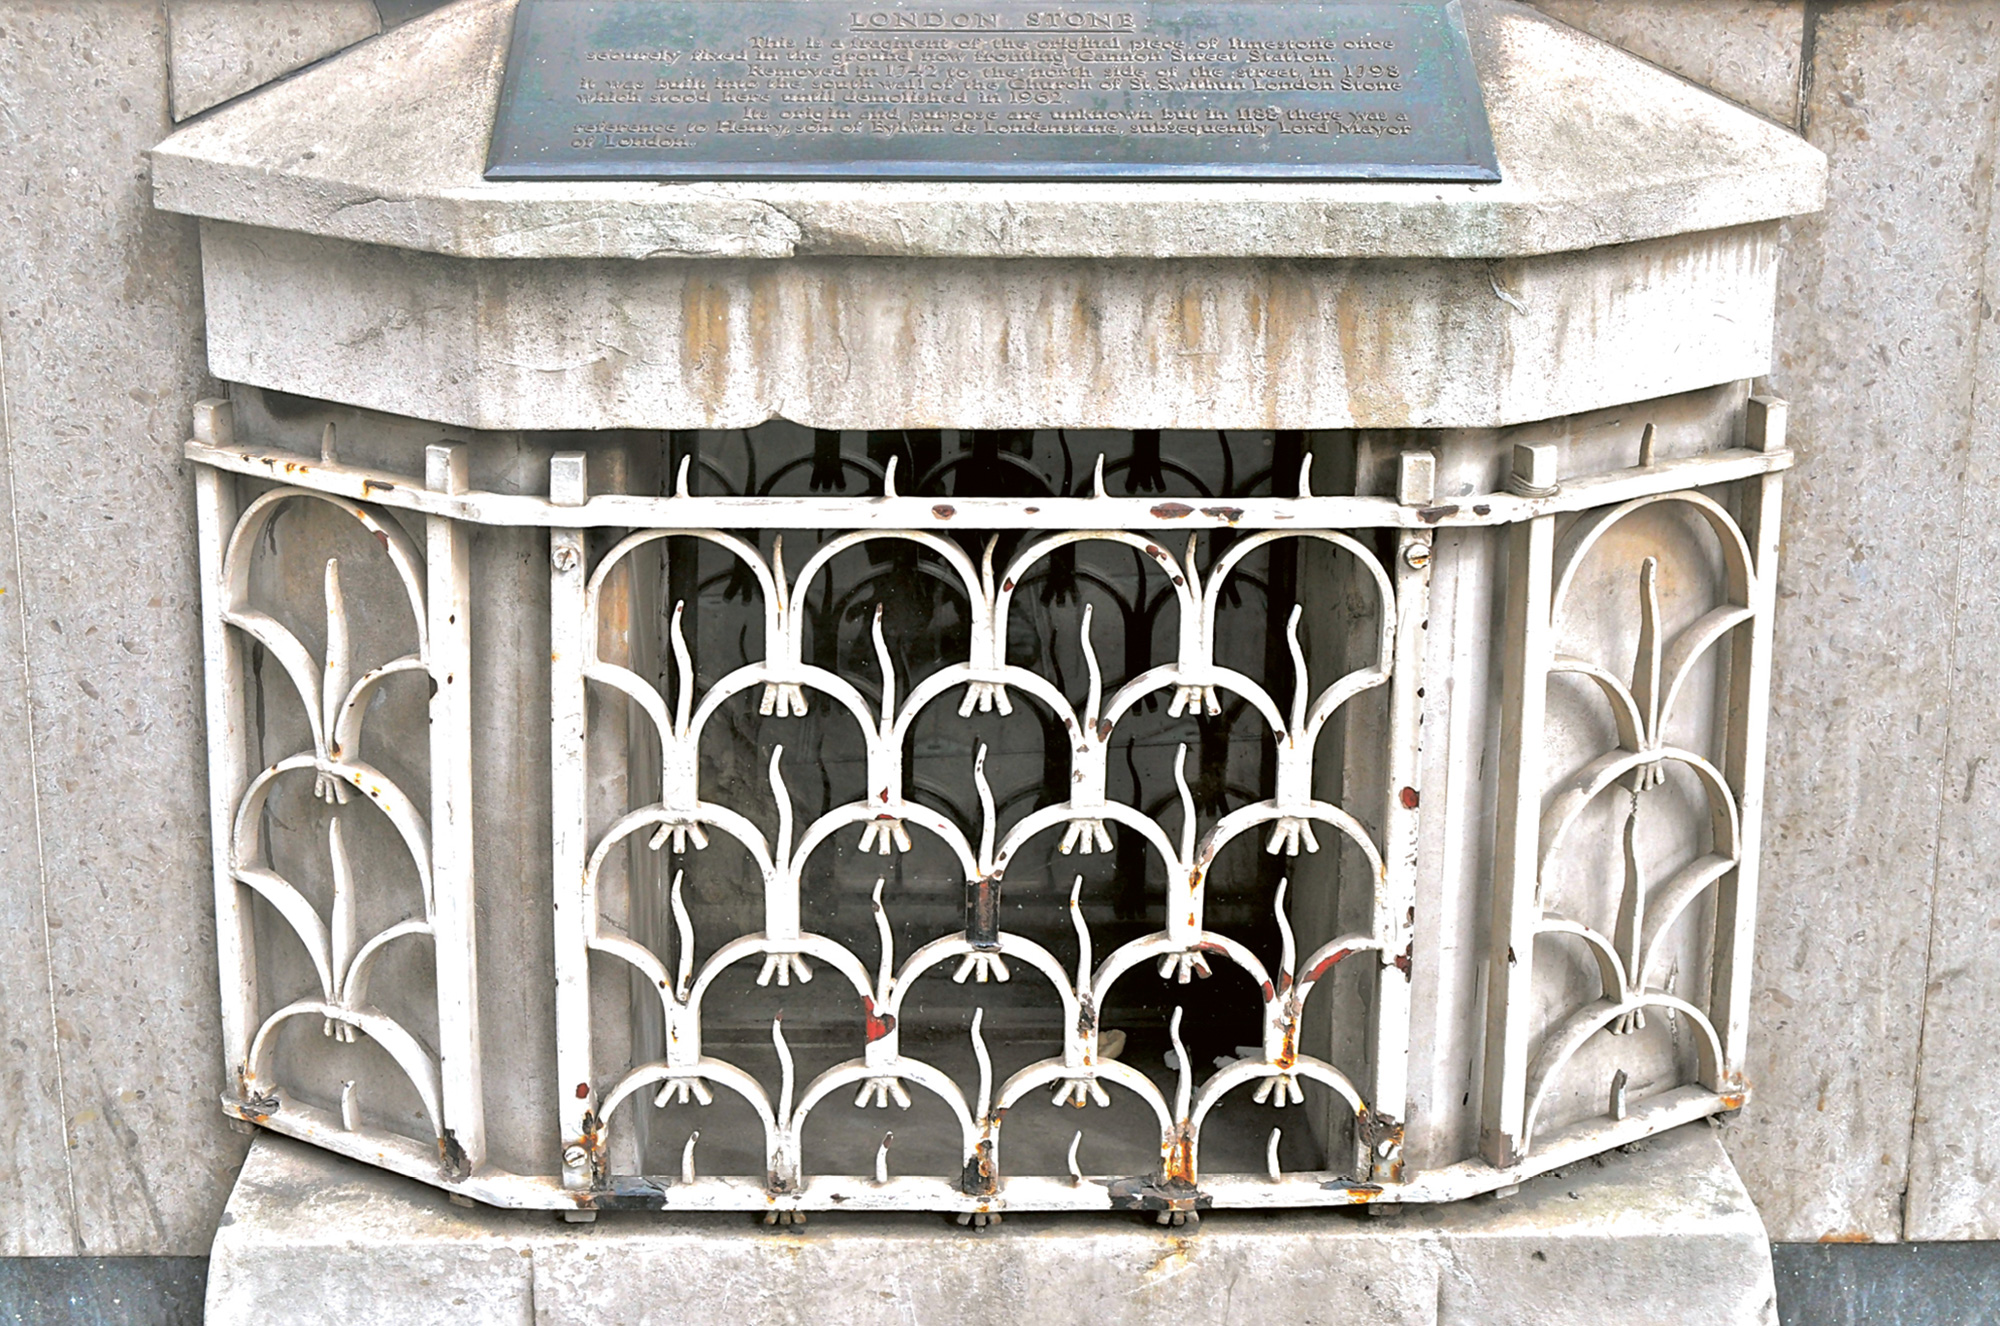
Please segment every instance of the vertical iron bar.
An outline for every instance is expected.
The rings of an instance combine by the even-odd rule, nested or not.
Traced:
[[[240,513],[235,478],[207,466],[197,466],[195,478],[202,608],[211,846],[225,1076],[231,1096],[240,1096],[249,1066],[248,1055],[258,1022],[258,984],[251,909],[234,877],[234,822],[238,803],[248,785],[251,764],[246,717],[246,682],[243,646],[226,622],[231,592],[223,577],[226,553]],[[233,419],[229,402],[210,398],[194,406],[194,439],[217,447],[233,445]]]
[[[586,636],[595,626],[586,619],[587,558],[583,530],[551,529],[551,737],[552,835],[556,1045],[564,1188],[586,1189],[593,1185],[601,1153],[595,1112],[589,998],[589,937],[594,918],[589,915],[585,876],[589,852],[588,791],[587,771]],[[550,458],[550,498],[556,505],[581,506],[588,498],[586,454],[560,451]]]
[[[1369,1056],[1374,1077],[1371,1105],[1379,1125],[1370,1144],[1370,1167],[1377,1182],[1400,1182],[1404,1167],[1399,1129],[1407,1122],[1414,910],[1420,825],[1422,698],[1430,586],[1431,531],[1401,531],[1391,574],[1395,585],[1395,640],[1389,696],[1389,744],[1382,850],[1385,876],[1376,884],[1372,931],[1382,942]],[[1434,503],[1436,459],[1430,452],[1412,450],[1399,456],[1398,502],[1407,507],[1428,507]]]
[[[456,1177],[470,1174],[484,1162],[485,1142],[479,1025],[471,761],[471,710],[470,561],[467,529],[450,518],[425,517],[429,667],[432,690],[429,709],[430,819],[434,889],[434,939],[445,1166]],[[469,448],[462,444],[432,444],[425,451],[427,489],[459,496],[469,490]]]
[[[637,703],[607,686],[586,697],[586,705],[595,705],[594,739],[587,744],[586,769],[591,795],[590,822],[612,824],[633,808],[636,794],[633,765],[634,737],[645,717]],[[585,622],[594,660],[630,669],[635,657],[634,556],[627,556],[606,573]],[[622,914],[629,934],[640,908],[640,870],[655,857],[647,848],[648,835],[635,835],[627,840],[622,858],[606,857],[601,872],[623,871],[626,895]],[[594,450],[602,492],[631,493],[631,454],[623,440]],[[627,1048],[635,1057],[641,1050],[633,1036],[649,1005],[657,1010],[657,993],[643,974],[632,968],[628,973]],[[638,1169],[647,1111],[632,1111],[632,1124],[618,1133],[619,1156],[607,1160],[613,1170]],[[604,878],[600,873],[587,910],[593,927],[601,913]],[[617,542],[620,531],[596,531],[600,555]],[[595,1016],[602,1018],[611,1012],[601,1007]]]

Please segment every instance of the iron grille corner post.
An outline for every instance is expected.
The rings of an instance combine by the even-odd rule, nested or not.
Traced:
[[[233,845],[236,810],[250,780],[244,647],[227,622],[229,590],[225,580],[226,551],[240,514],[235,476],[202,464],[195,472],[202,605],[209,807],[226,1101],[242,1103],[251,1070],[249,1056],[258,1021],[259,994],[251,910],[236,879]],[[234,445],[233,416],[227,400],[206,399],[196,404],[193,431],[196,442],[218,448]]]
[[[587,543],[583,529],[556,527],[550,529],[551,655],[551,782],[556,1060],[563,1189],[587,1192],[601,1179],[604,1153],[595,1102],[589,987],[590,937],[597,917],[588,875],[591,850],[587,767],[588,721],[586,678],[589,648]],[[589,498],[586,454],[560,451],[550,461],[549,501],[556,507],[581,507]]]
[[[1503,623],[1499,769],[1488,969],[1482,1148],[1488,1164],[1505,1169],[1521,1161],[1526,1144],[1525,1119],[1535,935],[1539,916],[1539,870],[1547,680],[1553,650],[1551,612],[1555,542],[1555,514],[1540,512],[1514,525],[1508,533]],[[1509,487],[1524,496],[1548,496],[1557,491],[1558,448],[1546,444],[1515,447]]]
[[[447,515],[424,516],[430,677],[429,726],[432,867],[435,910],[433,925],[439,1041],[438,1047],[444,1129],[440,1144],[446,1175],[458,1180],[482,1166],[486,1152],[478,990],[473,822],[470,556],[466,527]],[[469,489],[469,448],[464,444],[433,444],[425,450],[425,486],[431,492],[462,497]]]
[[[1748,1090],[1745,1074],[1761,837],[1784,475],[1780,469],[1744,481],[1740,520],[1753,557],[1749,625],[1735,632],[1730,659],[1724,774],[1739,798],[1738,862],[1720,881],[1716,905],[1713,1009],[1718,1009],[1723,1050],[1720,1088],[1740,1107]],[[1788,403],[1773,396],[1752,396],[1746,406],[1746,446],[1768,456],[1787,452]]]

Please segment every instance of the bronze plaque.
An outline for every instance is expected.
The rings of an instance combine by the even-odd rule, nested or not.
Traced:
[[[519,0],[486,176],[490,179],[1075,179],[1496,181],[1500,175],[1457,1],[1406,3],[1157,0],[1065,7],[1006,2],[930,7],[845,0]]]

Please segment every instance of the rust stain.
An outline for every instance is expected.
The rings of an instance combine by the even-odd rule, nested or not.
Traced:
[[[773,342],[772,326],[777,316],[780,300],[776,275],[767,269],[780,266],[776,264],[755,264],[749,281],[748,332],[752,344],[755,348],[750,361],[760,368],[772,360],[763,350]]]
[[[938,504],[931,507],[932,515],[936,518],[942,520],[951,519],[955,514],[955,507],[949,504]]]
[[[1181,353],[1201,354],[1214,352],[1209,314],[1213,296],[1209,290],[1198,284],[1190,284],[1182,288],[1177,305],[1177,318]]]
[[[1420,801],[1420,795],[1416,789],[1406,786],[1399,791],[1399,801],[1402,807],[1407,810],[1414,810],[1418,808]]]
[[[602,1186],[605,1177],[606,1157],[605,1152],[606,1140],[601,1121],[593,1110],[587,1110],[583,1117],[581,1135],[578,1140],[589,1154],[591,1182],[593,1187]]]
[[[982,1139],[973,1155],[968,1158],[961,1175],[961,1191],[971,1196],[992,1196],[997,1190],[996,1174],[992,1156],[992,1142]]]
[[[1170,1188],[1182,1186],[1192,1189],[1195,1169],[1192,1138],[1187,1128],[1180,1127],[1175,1130],[1173,1139],[1164,1156],[1164,1175],[1163,1186]]]
[[[446,1179],[459,1180],[469,1176],[470,1170],[465,1152],[452,1129],[446,1128],[438,1141],[441,1168]]]
[[[1181,502],[1163,502],[1150,507],[1150,514],[1160,520],[1175,520],[1183,518],[1193,513],[1194,508]],[[1149,545],[1148,551],[1157,555],[1157,551]]]
[[[1417,513],[1419,519],[1428,524],[1433,524],[1458,512],[1461,508],[1455,504],[1434,506],[1420,509]]]
[[[1124,1211],[1204,1211],[1212,1207],[1212,1197],[1201,1192],[1190,1182],[1175,1178],[1160,1179],[1150,1175],[1106,1180],[1110,1209]]]
[[[725,396],[730,368],[740,357],[731,354],[729,328],[730,292],[724,285],[690,276],[682,289],[682,369],[686,380],[711,408]]]
[[[1232,524],[1236,523],[1244,513],[1243,508],[1231,506],[1210,506],[1201,508],[1202,514],[1214,518],[1218,518]]]
[[[1408,345],[1425,334],[1414,326],[1422,312],[1406,303],[1384,305],[1380,298],[1381,286],[1352,274],[1343,281],[1335,302],[1334,319],[1350,413],[1357,427],[1384,428],[1409,427],[1413,423],[1411,403],[1397,387],[1409,377]]]

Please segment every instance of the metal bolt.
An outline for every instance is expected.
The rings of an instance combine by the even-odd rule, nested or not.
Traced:
[[[552,554],[553,562],[557,570],[564,572],[572,571],[577,567],[579,560],[578,552],[573,546],[566,544],[560,544],[555,547]]]
[[[563,1154],[565,1165],[571,1168],[581,1168],[586,1162],[589,1154],[583,1146],[574,1144],[567,1147]]]
[[[1429,542],[1413,542],[1404,549],[1403,557],[1407,566],[1415,570],[1423,570],[1429,565],[1431,554],[1431,546]]]

